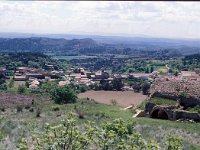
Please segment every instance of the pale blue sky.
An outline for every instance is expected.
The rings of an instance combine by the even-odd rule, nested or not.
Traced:
[[[144,35],[154,37],[189,38],[200,38],[200,2],[144,2],[122,1],[118,2],[100,1],[59,1],[25,1],[4,1],[0,3],[0,32],[16,32],[39,33],[61,33],[66,34],[68,33],[85,34],[116,35],[127,35],[131,36]]]

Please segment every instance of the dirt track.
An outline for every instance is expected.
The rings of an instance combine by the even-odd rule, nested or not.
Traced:
[[[136,106],[140,104],[141,102],[145,100],[147,96],[144,95],[140,93],[135,93],[132,91],[87,91],[87,92],[79,94],[78,97],[81,98],[91,98],[100,103],[111,104],[111,100],[113,99],[117,101],[117,103],[121,106],[129,106],[130,104],[134,104],[134,106]]]

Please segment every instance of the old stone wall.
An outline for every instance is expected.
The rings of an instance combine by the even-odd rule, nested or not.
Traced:
[[[152,117],[150,118],[166,119],[170,120],[187,119],[191,119],[198,122],[200,121],[200,114],[198,113],[186,111],[177,109],[176,106],[163,106],[154,104],[149,102],[150,103],[146,103],[145,108],[145,116]]]
[[[175,112],[175,117],[176,121],[178,119],[191,119],[195,121],[198,121],[199,123],[200,119],[200,114],[199,113],[184,111],[178,110],[173,112]]]

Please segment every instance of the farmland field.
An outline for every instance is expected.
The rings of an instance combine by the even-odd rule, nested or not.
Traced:
[[[51,58],[56,59],[60,59],[69,60],[67,61],[74,59],[85,59],[92,58],[96,58],[96,56],[90,56],[82,55],[80,56],[54,56]]]
[[[163,66],[159,67],[157,71],[164,73],[167,73],[168,69],[166,68],[168,67]]]
[[[121,106],[129,106],[130,104],[134,104],[134,106],[137,106],[147,98],[147,96],[146,96],[141,93],[136,93],[132,91],[87,91],[87,92],[79,94],[79,98],[88,98],[86,97],[93,99],[98,102],[101,103],[107,104],[111,104],[111,101],[114,100]]]

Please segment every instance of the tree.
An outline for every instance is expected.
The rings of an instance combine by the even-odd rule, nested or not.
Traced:
[[[118,90],[116,91],[121,91],[121,90],[123,86],[122,80],[120,79],[113,79],[112,83],[113,89]]]
[[[6,91],[7,90],[7,86],[6,83],[2,83],[4,84],[0,84],[0,90]]]
[[[31,82],[27,80],[26,82],[25,80],[25,85],[28,89],[29,87],[29,83]]]
[[[138,83],[134,83],[132,87],[133,88],[135,92],[139,92],[141,89],[141,85]]]
[[[103,79],[103,80],[100,81],[101,89],[103,90],[107,90],[105,91],[109,90],[112,90],[112,87],[109,83],[109,81],[107,81]]]
[[[88,89],[86,85],[80,85],[78,89],[81,93],[82,91],[82,93],[87,91]]]
[[[14,78],[10,79],[8,86],[10,88],[12,88],[14,85],[14,79],[12,79]]]
[[[51,90],[58,86],[57,82],[55,81],[47,81],[49,82],[42,83],[41,88],[44,92],[49,93],[51,92]]]
[[[28,88],[24,85],[19,85],[18,89],[18,93],[21,94],[26,93],[27,89]]]
[[[50,96],[52,100],[56,103],[60,104],[67,103],[72,103],[76,102],[77,98],[77,96],[75,92],[68,86],[63,86],[65,87],[56,87],[50,92]]]
[[[131,68],[129,68],[128,71],[129,73],[133,73],[131,72],[135,71]]]
[[[154,71],[154,67],[152,66],[151,65],[150,72],[151,73]]]
[[[0,73],[0,85],[1,85],[5,83],[5,75],[2,73]]]
[[[149,91],[150,87],[150,84],[146,82],[145,81],[142,85],[142,91],[144,95],[147,95]]]
[[[7,90],[7,87],[5,79],[6,79],[4,74],[2,73],[0,73],[0,90]]]
[[[145,73],[149,73],[149,68],[147,66]]]
[[[80,73],[80,68],[75,68],[74,71],[74,73]]]
[[[178,71],[175,71],[174,76],[178,76]]]

